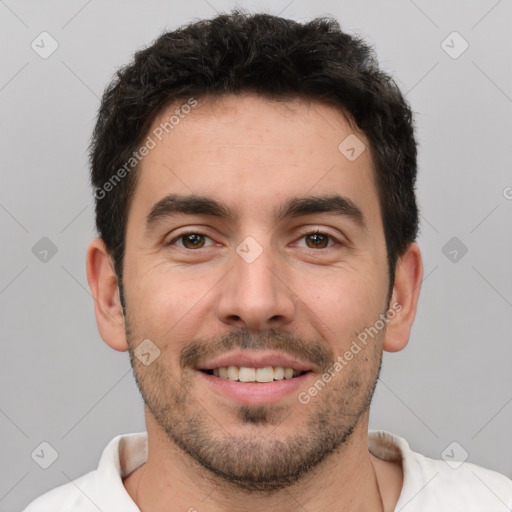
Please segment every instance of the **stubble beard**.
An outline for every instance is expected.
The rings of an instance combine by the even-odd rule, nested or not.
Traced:
[[[182,371],[179,381],[166,367],[163,358],[158,358],[149,366],[142,365],[134,356],[135,342],[140,338],[133,335],[127,320],[126,327],[131,364],[138,387],[145,404],[171,443],[179,448],[196,462],[215,481],[245,492],[271,493],[295,484],[346,445],[364,413],[369,408],[380,372],[382,359],[379,339],[374,339],[374,345],[369,345],[335,378],[307,405],[297,403],[296,407],[311,407],[308,419],[297,433],[284,437],[279,435],[280,425],[295,412],[279,404],[258,406],[239,406],[234,410],[238,424],[247,426],[247,434],[231,433],[214,419],[192,394],[195,375],[191,369]]]

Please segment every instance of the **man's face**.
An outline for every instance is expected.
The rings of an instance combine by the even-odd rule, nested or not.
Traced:
[[[268,490],[292,483],[343,444],[367,411],[380,366],[384,328],[347,363],[326,383],[321,375],[349,350],[359,334],[373,325],[387,309],[388,280],[385,241],[369,148],[353,161],[351,150],[342,153],[338,147],[353,131],[339,110],[317,102],[290,101],[285,105],[248,95],[226,97],[214,104],[201,102],[159,141],[151,132],[173,115],[177,105],[162,113],[149,132],[157,144],[142,161],[128,220],[123,282],[125,291],[127,335],[136,378],[151,416],[147,420],[160,427],[168,438],[207,469],[245,489]],[[159,349],[159,356],[147,366],[134,356],[134,349],[146,338]],[[202,201],[182,203],[161,200],[172,195],[174,200],[196,196]],[[305,201],[313,197],[323,199],[339,196],[342,200]],[[213,207],[220,202],[227,211]],[[317,393],[307,391],[316,383]]]

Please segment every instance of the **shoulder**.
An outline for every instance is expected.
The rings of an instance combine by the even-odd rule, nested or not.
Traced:
[[[98,506],[94,503],[95,491],[95,485],[97,470],[94,470],[72,481],[51,490],[40,496],[26,507],[22,512],[55,512],[63,510],[67,510],[77,512],[98,512]]]
[[[396,509],[405,512],[415,512],[435,510],[439,512],[482,512],[501,512],[512,511],[512,480],[499,473],[468,462],[455,462],[453,451],[447,454],[446,460],[433,459],[411,450],[405,439],[385,431],[371,431],[369,435],[369,445],[373,455],[389,460],[402,460],[403,486]]]
[[[71,481],[47,492],[30,503],[22,512],[97,512],[101,510],[108,512],[120,510],[124,512],[129,512],[138,510],[124,487],[123,479],[145,461],[147,457],[147,436],[145,432],[120,435],[112,439],[104,449],[99,462],[98,468]]]
[[[424,501],[428,502],[430,506],[449,507],[445,510],[463,510],[469,512],[475,511],[498,512],[512,511],[512,480],[499,473],[464,461],[461,465],[446,462],[445,460],[434,460],[412,451],[411,460],[415,462],[414,469],[422,476],[411,480],[417,484],[410,490],[418,493],[425,489],[425,496]]]

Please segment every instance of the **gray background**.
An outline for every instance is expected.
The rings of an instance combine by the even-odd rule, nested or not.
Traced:
[[[85,273],[85,250],[94,233],[92,195],[89,187],[86,150],[101,93],[117,67],[127,62],[134,51],[153,40],[163,30],[234,7],[235,2],[222,0],[154,1],[0,1],[1,64],[0,69],[0,125],[1,155],[0,222],[1,232],[0,303],[2,350],[0,361],[0,425],[2,449],[0,460],[0,512],[19,510],[39,494],[94,469],[104,447],[117,434],[144,430],[143,406],[130,370],[128,355],[110,350],[98,335]],[[511,147],[512,123],[512,1],[378,1],[278,0],[238,2],[252,11],[262,10],[300,20],[328,14],[336,16],[345,30],[364,35],[375,47],[383,67],[394,75],[415,110],[420,146],[418,197],[423,219],[419,242],[424,256],[425,274],[417,318],[409,346],[402,353],[386,354],[371,416],[371,428],[382,428],[407,438],[412,448],[436,459],[455,440],[455,455],[462,457],[466,449],[470,461],[512,476],[512,389],[510,320],[512,311],[512,199]],[[44,471],[30,455],[45,440],[59,452],[56,462]],[[43,30],[49,32],[60,46],[45,60],[30,47]],[[45,236],[58,248],[55,255],[43,253],[31,249]],[[464,42],[456,37],[441,43],[455,30],[470,44],[467,50],[455,59],[444,50],[459,53]],[[443,250],[452,237],[459,239]]]

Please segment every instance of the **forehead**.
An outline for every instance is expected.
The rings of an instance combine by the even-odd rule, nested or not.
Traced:
[[[313,195],[339,194],[349,198],[363,210],[370,223],[379,222],[380,215],[370,148],[365,136],[354,128],[339,108],[323,103],[298,99],[283,101],[269,100],[253,94],[242,94],[198,101],[192,109],[184,106],[195,104],[185,100],[168,107],[157,116],[148,134],[155,145],[140,164],[136,190],[132,206],[141,215],[147,215],[149,209],[167,194],[177,194],[216,197],[240,215],[261,216],[275,211],[277,207],[294,197]]]

